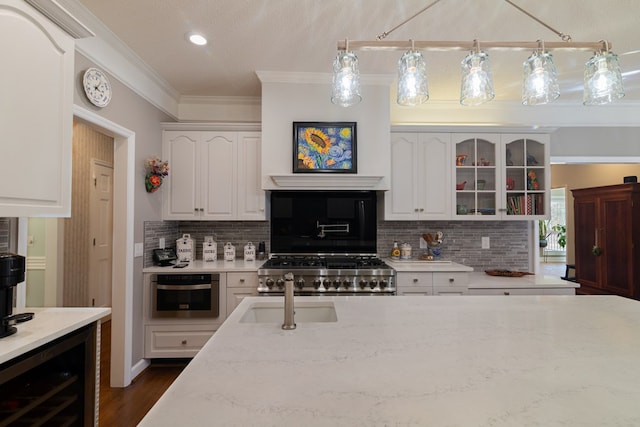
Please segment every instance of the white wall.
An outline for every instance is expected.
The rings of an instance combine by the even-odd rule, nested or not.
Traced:
[[[293,166],[293,121],[336,121],[357,122],[357,176],[384,176],[376,189],[388,189],[388,178],[390,171],[390,138],[389,87],[388,82],[384,82],[362,85],[363,101],[356,106],[345,108],[330,103],[331,88],[329,83],[331,78],[327,74],[326,83],[300,82],[283,83],[258,72],[262,82],[262,162],[263,188],[268,189],[282,188],[276,186],[269,175],[291,174]]]

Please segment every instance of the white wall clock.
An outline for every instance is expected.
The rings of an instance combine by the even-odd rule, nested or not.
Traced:
[[[85,71],[83,78],[83,87],[88,100],[97,107],[104,107],[108,105],[111,100],[112,94],[111,85],[105,73],[97,68],[90,68]]]

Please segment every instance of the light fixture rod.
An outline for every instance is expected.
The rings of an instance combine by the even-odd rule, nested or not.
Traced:
[[[553,32],[560,37],[563,41],[567,42],[571,42],[572,39],[571,36],[558,31],[540,19],[533,15],[514,3],[510,0],[504,0],[515,8],[537,22]]]
[[[374,41],[344,41],[338,41],[337,46],[337,51],[347,51],[347,45],[350,50],[358,50],[362,51],[373,50],[385,50],[389,51],[408,50],[413,47],[417,50],[446,51],[473,51],[477,41],[420,41],[416,40],[406,41],[384,41],[380,40]],[[611,49],[611,44],[607,41],[600,40],[596,42],[545,42],[544,45],[545,50],[581,50],[599,52],[599,51]],[[478,42],[482,46],[482,50],[497,50],[501,49],[508,50],[535,50],[539,48],[539,41],[530,42],[518,41],[501,41],[497,42]]]
[[[435,1],[425,7],[413,15],[394,27],[388,31],[386,31],[379,35],[377,37],[378,40],[382,40],[385,38],[394,31],[408,22],[424,12],[442,0],[435,0]]]

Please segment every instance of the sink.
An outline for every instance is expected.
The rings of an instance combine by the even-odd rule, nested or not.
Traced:
[[[337,316],[334,303],[330,301],[328,302],[299,302],[295,303],[295,314],[294,319],[296,323],[331,322],[337,322]],[[282,323],[284,320],[284,302],[260,302],[251,304],[240,320],[240,323]]]

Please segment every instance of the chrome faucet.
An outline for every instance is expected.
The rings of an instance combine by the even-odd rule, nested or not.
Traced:
[[[281,329],[287,330],[291,330],[296,329],[296,326],[294,318],[295,311],[294,310],[294,280],[293,273],[290,272],[285,275],[284,310],[284,322]]]

